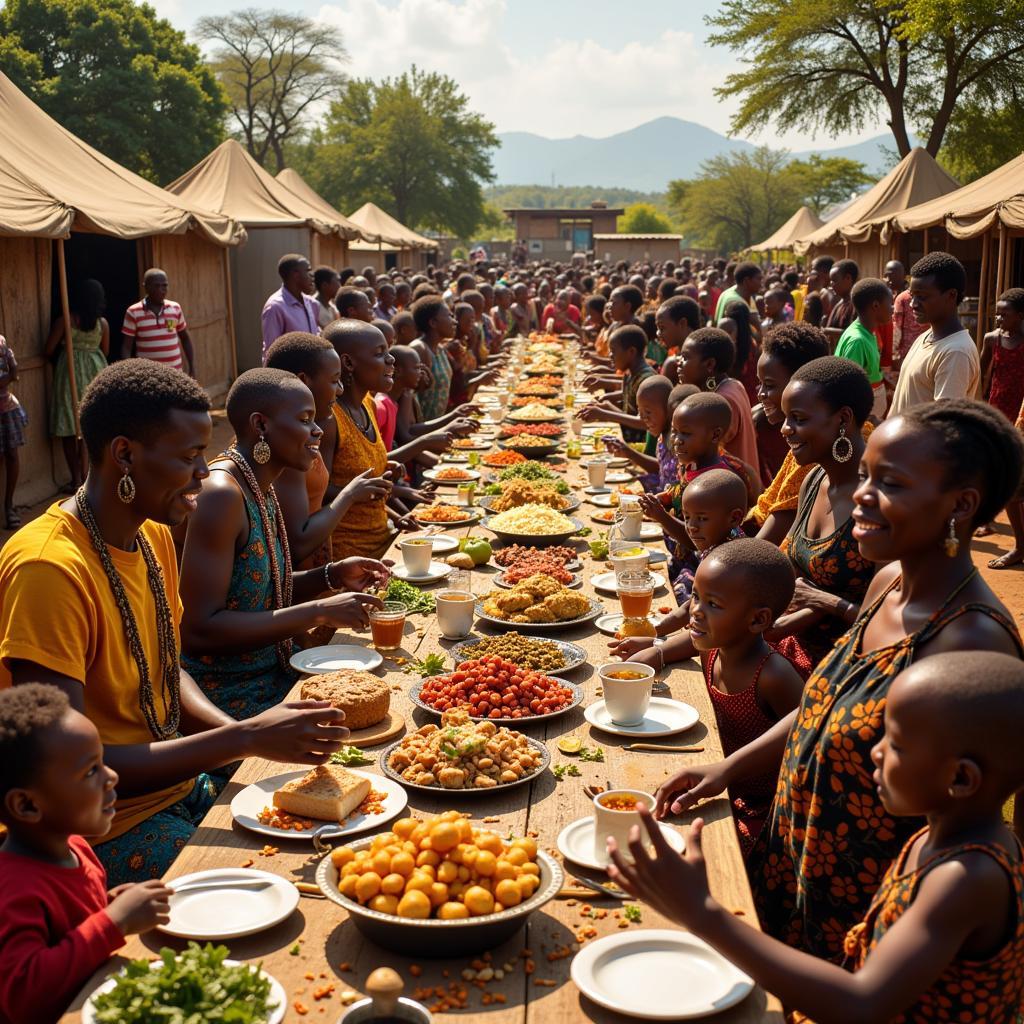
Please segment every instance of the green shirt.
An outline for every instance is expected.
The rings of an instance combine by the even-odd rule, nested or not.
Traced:
[[[648,377],[654,375],[655,371],[645,362],[642,367],[636,373],[628,372],[623,376],[622,403],[622,409],[625,414],[632,416],[638,416],[636,395],[641,382]],[[628,442],[644,441],[646,437],[646,431],[623,426],[622,430],[623,438]]]
[[[873,386],[882,380],[879,345],[876,336],[864,326],[859,319],[855,319],[845,330],[836,345],[835,356],[848,359],[858,364],[865,370]]]
[[[726,306],[735,301],[746,304],[751,311],[756,313],[757,308],[753,301],[744,299],[735,286],[734,286],[722,292],[717,303],[714,318],[715,326],[724,317]]]

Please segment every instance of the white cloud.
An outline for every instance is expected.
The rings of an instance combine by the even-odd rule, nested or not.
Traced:
[[[351,60],[346,69],[351,76],[378,78],[406,71],[412,64],[453,77],[470,99],[471,106],[494,122],[498,131],[528,131],[554,138],[578,134],[603,137],[665,115],[695,121],[725,134],[735,102],[721,103],[712,92],[734,65],[727,52],[710,48],[692,32],[675,29],[652,31],[646,41],[631,41],[614,50],[586,37],[586,24],[582,22],[578,39],[545,38],[543,25],[538,25],[535,48],[509,45],[506,19],[518,16],[505,0],[342,0],[321,6],[315,19],[338,28]],[[781,140],[767,137],[761,136],[771,144],[805,149],[813,142],[797,132]],[[824,147],[841,146],[855,137],[819,140]]]

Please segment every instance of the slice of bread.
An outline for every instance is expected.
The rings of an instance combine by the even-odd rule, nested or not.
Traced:
[[[273,805],[291,814],[320,820],[341,822],[360,805],[370,792],[371,784],[367,778],[355,775],[339,765],[325,764],[314,768],[302,778],[287,783],[273,795]]]

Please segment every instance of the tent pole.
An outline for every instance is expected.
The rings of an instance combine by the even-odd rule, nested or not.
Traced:
[[[987,230],[982,237],[982,252],[980,276],[979,291],[977,345],[980,351],[986,330],[988,317],[988,301],[990,266],[991,235]]]
[[[66,360],[76,439],[81,439],[81,433],[79,411],[79,398],[74,369],[72,327],[68,293],[64,239],[58,237],[57,242],[58,276],[62,316],[64,327]]]
[[[929,233],[927,226],[923,230],[923,240],[922,244],[923,250],[923,255],[927,255],[929,251],[928,244],[929,239],[928,238]]]
[[[1004,225],[1000,224],[998,243],[998,247],[997,266],[996,270],[994,294],[996,299],[1001,292],[1005,266],[1006,251],[1006,230]]]
[[[230,341],[231,383],[238,377],[238,367],[237,348],[231,279],[230,256],[229,247],[223,247],[224,265],[224,283],[227,319],[227,325]]]

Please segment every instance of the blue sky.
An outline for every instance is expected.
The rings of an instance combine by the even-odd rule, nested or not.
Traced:
[[[298,0],[285,6],[336,28],[348,54],[347,73],[365,78],[399,73],[411,64],[449,74],[459,82],[475,108],[492,120],[500,131],[524,130],[555,138],[574,135],[606,136],[660,116],[673,115],[726,132],[733,105],[719,103],[711,91],[735,65],[731,52],[707,46],[703,16],[719,7],[717,0],[640,0],[632,4],[600,0]],[[199,16],[227,12],[251,4],[254,0],[154,0],[159,13],[189,31]],[[845,135],[833,140],[792,132],[780,139],[754,138],[799,149],[816,142],[826,148],[884,132],[881,123],[858,135]]]

